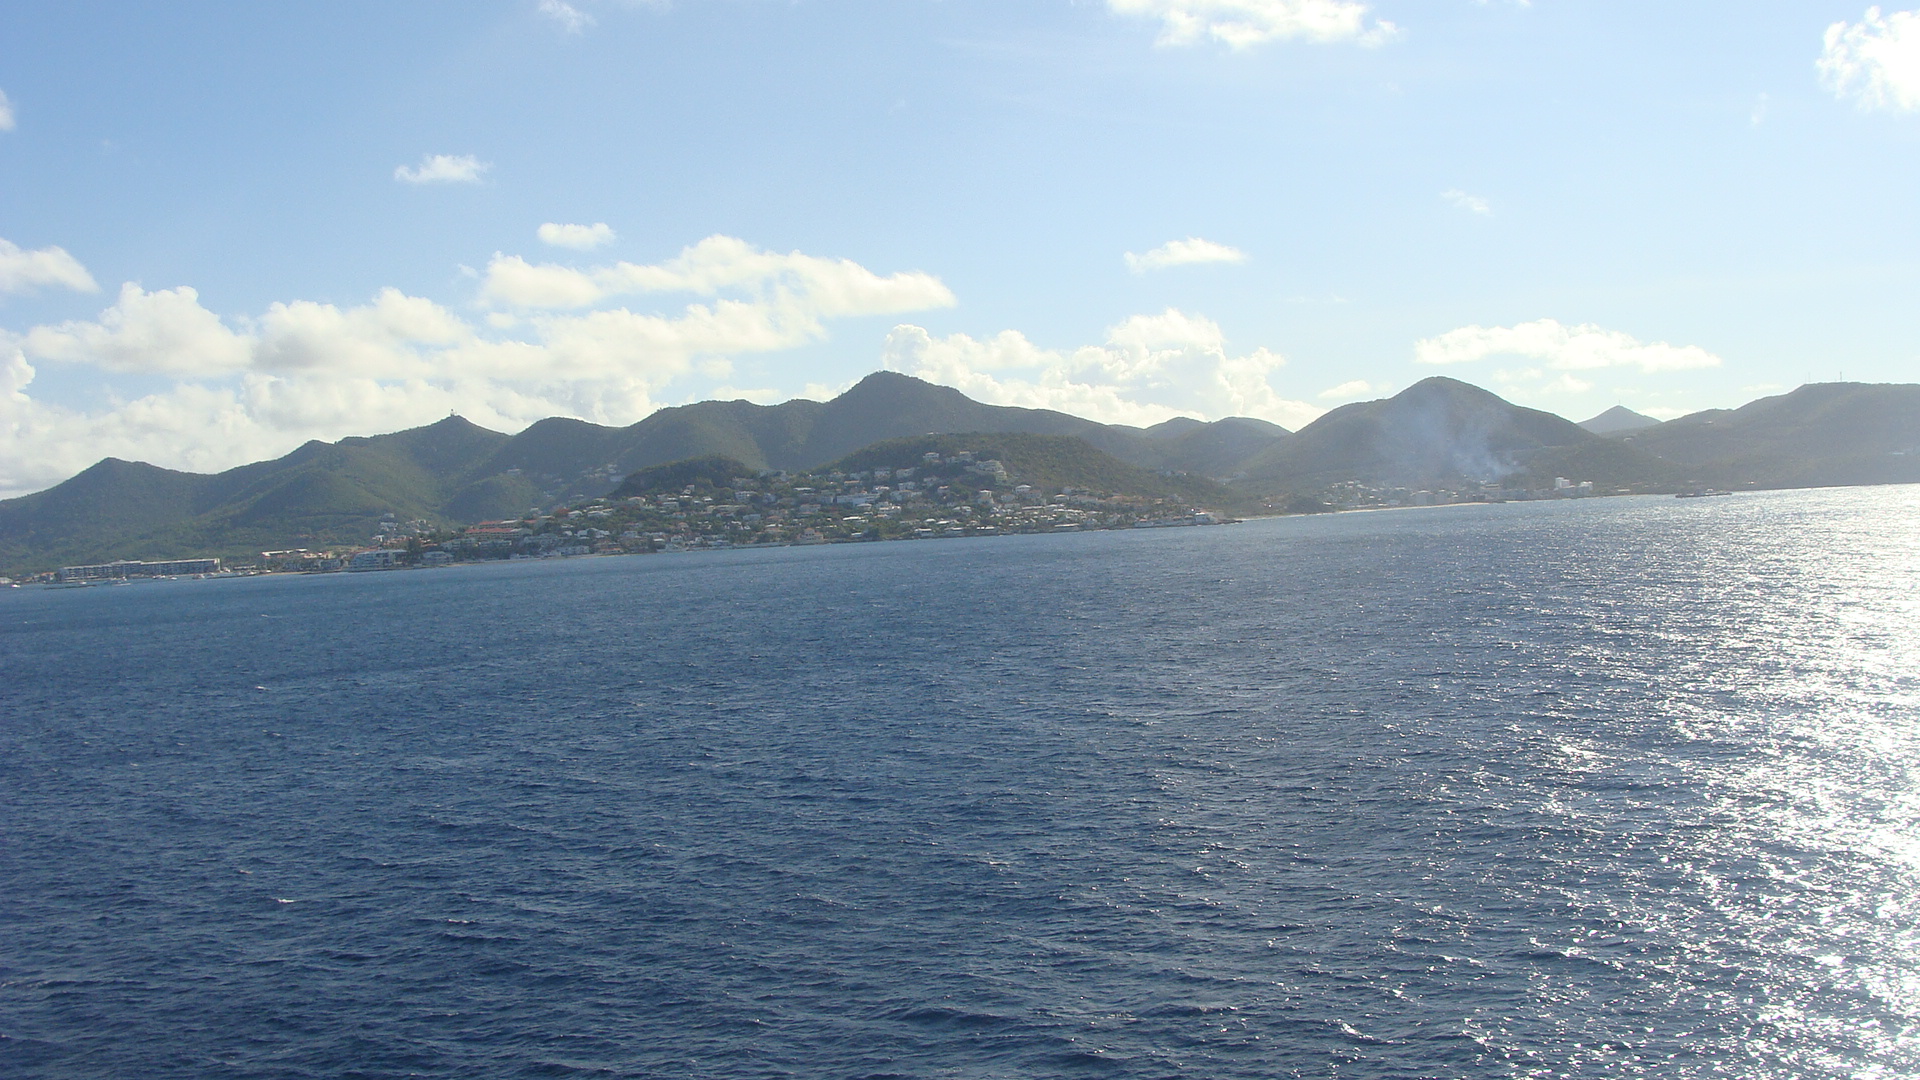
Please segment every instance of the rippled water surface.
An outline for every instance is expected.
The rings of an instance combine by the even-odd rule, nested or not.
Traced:
[[[1900,1077],[1920,1074],[1920,488],[1470,507],[1255,522],[1224,528],[797,549],[0,594],[0,1074],[31,1077],[646,1076],[677,1077]]]

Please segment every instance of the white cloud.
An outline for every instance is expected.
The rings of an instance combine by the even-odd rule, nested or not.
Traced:
[[[1825,32],[1823,52],[1817,64],[1824,82],[1837,97],[1853,99],[1861,108],[1897,111],[1920,111],[1920,10],[1883,14],[1878,7],[1869,7],[1859,23],[1835,22]]]
[[[850,389],[859,380],[852,379],[841,382],[833,383],[808,382],[798,396],[804,399],[823,402],[829,401]]]
[[[521,257],[496,253],[485,271],[479,293],[481,301],[490,305],[523,308],[581,308],[591,306],[609,295],[609,291],[596,282],[594,275],[554,264],[531,264]]]
[[[196,291],[187,287],[147,292],[131,282],[98,318],[37,327],[15,340],[26,360],[86,365],[109,371],[180,376],[213,376],[243,372],[282,374],[311,372],[389,378],[477,377],[514,380],[644,378],[655,380],[687,372],[701,358],[777,351],[824,338],[826,318],[902,312],[952,304],[952,295],[934,279],[908,274],[901,290],[854,264],[793,254],[785,257],[829,279],[824,282],[774,287],[688,305],[675,314],[646,314],[620,309],[487,320],[489,330],[520,332],[515,337],[490,337],[440,305],[387,288],[366,305],[344,309],[310,301],[275,303],[261,316],[232,325],[200,305]],[[530,278],[489,277],[556,301],[555,291],[580,282],[560,268],[530,266],[516,257],[500,256],[492,267],[525,270]],[[865,274],[872,282],[836,280]]]
[[[1592,390],[1594,384],[1563,371],[1549,378],[1548,373],[1537,368],[1502,370],[1494,372],[1493,379],[1509,396],[1526,395],[1535,399],[1545,396],[1560,395],[1583,395]]]
[[[548,415],[593,416],[597,408],[617,418],[652,409],[642,388],[621,399],[621,385],[595,386],[593,394],[569,393],[566,388],[456,379],[390,381],[360,377],[284,376],[250,373],[227,385],[185,381],[166,390],[93,410],[67,408],[35,400],[25,393],[35,371],[17,353],[0,355],[0,392],[0,421],[0,496],[24,493],[55,484],[106,456],[150,462],[173,468],[209,472],[286,453],[311,438],[332,439],[425,425],[455,412],[495,430],[515,430]]]
[[[438,304],[388,288],[379,293],[372,304],[343,310],[333,305],[306,301],[275,303],[253,324],[246,366],[258,371],[284,373],[350,374],[374,378],[431,377],[447,349],[466,347],[465,365],[470,372],[485,349],[473,330]]]
[[[1384,387],[1377,388],[1366,380],[1352,380],[1324,390],[1317,395],[1319,399],[1329,401],[1349,401],[1384,392]]]
[[[614,231],[606,222],[590,225],[547,223],[540,225],[537,231],[538,238],[547,245],[580,250],[588,250],[609,243],[617,237]]]
[[[131,282],[122,287],[117,302],[95,321],[78,320],[34,328],[19,339],[19,349],[30,359],[85,365],[116,372],[177,375],[212,375],[242,370],[251,360],[248,339],[227,327],[218,316],[199,305],[197,292],[190,287],[146,292]]]
[[[593,25],[596,20],[589,14],[580,10],[564,0],[541,0],[537,9],[540,14],[557,22],[568,33],[579,34],[587,27]]]
[[[0,91],[0,131],[9,131],[14,130],[16,123],[14,107],[4,91]]]
[[[496,255],[485,272],[480,289],[481,301],[499,307],[553,309],[586,307],[616,296],[672,291],[714,297],[724,291],[747,293],[771,309],[804,322],[815,318],[899,313],[954,305],[954,296],[937,277],[913,270],[882,277],[851,261],[757,249],[740,239],[715,235],[683,250],[677,257],[658,264],[619,263],[584,271],[552,264],[533,265],[516,256]]]
[[[976,398],[991,403],[1055,409],[1106,422],[1147,426],[1180,414],[1214,419],[1234,415],[1264,418],[1292,428],[1304,425],[1325,411],[1306,403],[1284,399],[1272,388],[1268,378],[1285,360],[1264,348],[1239,356],[1229,355],[1220,328],[1210,320],[1171,309],[1158,315],[1135,315],[1109,329],[1105,343],[1064,352],[1040,347],[1015,330],[983,340],[961,333],[938,339],[919,326],[899,325],[888,337],[882,361],[887,368],[955,387]]]
[[[1647,373],[1715,367],[1723,363],[1719,357],[1696,346],[1675,346],[1664,342],[1644,343],[1630,335],[1589,324],[1567,327],[1550,318],[1508,327],[1467,326],[1416,343],[1415,360],[1428,364],[1448,364],[1477,361],[1495,356],[1515,356],[1539,361],[1556,370],[1589,370],[1612,367],[1636,367]]]
[[[98,291],[98,285],[82,264],[62,248],[55,246],[34,250],[25,250],[6,240],[0,238],[0,294],[26,291],[42,286],[56,286],[83,292]]]
[[[1159,42],[1164,45],[1192,45],[1204,39],[1216,40],[1236,50],[1275,41],[1302,40],[1319,43],[1351,42],[1372,46],[1394,37],[1399,31],[1390,21],[1368,21],[1369,6],[1352,0],[1107,0],[1109,10],[1120,15],[1157,19],[1163,24]]]
[[[652,412],[675,385],[692,377],[727,379],[733,356],[771,353],[826,338],[829,318],[948,305],[954,298],[937,279],[916,273],[882,278],[849,261],[764,253],[741,242],[715,238],[662,265],[622,269],[621,280],[639,277],[659,291],[703,292],[709,299],[664,315],[619,309],[578,312],[489,313],[476,324],[429,300],[388,288],[363,305],[344,307],[309,301],[276,302],[255,318],[224,318],[204,307],[191,287],[148,291],[129,283],[98,317],[0,334],[0,497],[49,486],[107,455],[208,472],[284,453],[309,439],[390,431],[432,422],[454,410],[485,426],[514,431],[539,418],[561,414],[609,424],[628,424]],[[177,379],[172,388],[136,399],[79,409],[56,406],[29,396],[37,362]],[[495,264],[528,264],[503,255]]]
[[[394,179],[413,184],[446,183],[478,183],[482,174],[491,168],[491,164],[480,162],[474,155],[428,155],[417,167],[399,166],[394,170]]]
[[[1137,274],[1153,270],[1176,266],[1209,263],[1244,263],[1248,257],[1245,253],[1232,247],[1196,237],[1191,237],[1184,240],[1174,240],[1144,254],[1126,252],[1123,257],[1128,268]]]
[[[1482,216],[1491,216],[1492,212],[1488,201],[1458,189],[1451,189],[1442,193],[1442,198],[1457,208]]]

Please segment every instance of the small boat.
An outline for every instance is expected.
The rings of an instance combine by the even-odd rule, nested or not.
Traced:
[[[1730,490],[1714,489],[1708,488],[1676,493],[1675,498],[1683,499],[1722,496],[1728,496],[1732,494]]]

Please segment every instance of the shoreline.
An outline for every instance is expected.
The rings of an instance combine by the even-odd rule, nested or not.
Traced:
[[[72,589],[197,580],[380,574],[398,571],[437,570],[515,562],[545,562],[646,555],[680,555],[732,551],[767,550],[796,547],[824,547],[946,540],[984,540],[1015,536],[1073,535],[1112,532],[1157,532],[1293,518],[1325,519],[1347,515],[1403,511],[1425,511],[1518,504],[1574,503],[1633,498],[1673,499],[1675,492],[1637,492],[1540,499],[1480,500],[1414,505],[1338,508],[1320,513],[1249,513],[1243,518],[1224,517],[1211,523],[1182,523],[1167,525],[1013,531],[953,536],[866,538],[834,538],[811,542],[786,541],[744,545],[710,546],[692,545],[675,550],[629,551],[559,555],[528,555],[498,559],[455,560],[438,566],[402,566],[363,570],[342,569],[221,573],[189,577],[134,577],[70,583],[16,580],[0,585],[0,593],[8,589]],[[1911,487],[1912,483],[1815,485],[1800,487],[1758,488],[1728,492],[1729,496],[1782,492]]]

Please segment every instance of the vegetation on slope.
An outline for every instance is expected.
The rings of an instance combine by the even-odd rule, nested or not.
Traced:
[[[1622,441],[1667,460],[1691,482],[1727,487],[1786,487],[1920,482],[1920,386],[1833,383],[1805,385],[1787,394],[1760,399],[1735,410],[1708,410],[1623,436]]]
[[[1024,483],[1050,488],[1069,487],[1106,494],[1123,494],[1180,500],[1214,509],[1243,511],[1249,508],[1247,498],[1216,482],[1201,477],[1165,475],[1127,464],[1074,436],[1011,433],[972,433],[953,435],[927,435],[887,440],[868,446],[830,464],[825,471],[853,472],[878,468],[912,467],[928,452],[945,456],[970,451],[979,460],[996,459]]]
[[[706,469],[716,486],[761,471],[898,467],[927,452],[976,451],[1036,484],[1182,501],[1238,514],[1318,509],[1314,496],[1345,482],[1413,488],[1498,481],[1510,487],[1548,487],[1555,476],[1594,481],[1597,490],[1676,490],[1684,486],[1767,487],[1920,481],[1920,385],[1817,384],[1733,410],[1714,410],[1607,437],[1453,379],[1430,378],[1389,399],[1343,406],[1296,433],[1257,420],[1234,418],[1208,423],[1181,417],[1147,429],[1101,424],[1058,412],[993,406],[908,376],[881,371],[829,402],[706,402],[663,410],[625,429],[554,417],[511,437],[456,419],[389,435],[308,443],[289,454],[208,476],[108,458],[53,489],[0,502],[0,571],[19,575],[71,563],[213,555],[244,558],[271,548],[362,545],[387,518],[438,527],[526,515],[529,510],[607,494],[628,477],[653,467]],[[1204,477],[1233,477],[1226,488]]]
[[[1557,475],[1594,480],[1601,488],[1672,483],[1665,466],[1634,449],[1590,433],[1554,414],[1517,406],[1481,388],[1448,378],[1429,378],[1388,399],[1352,404],[1336,409],[1256,457],[1247,467],[1250,485],[1285,485],[1294,490],[1315,490],[1347,480],[1415,488],[1492,481],[1537,486]]]

